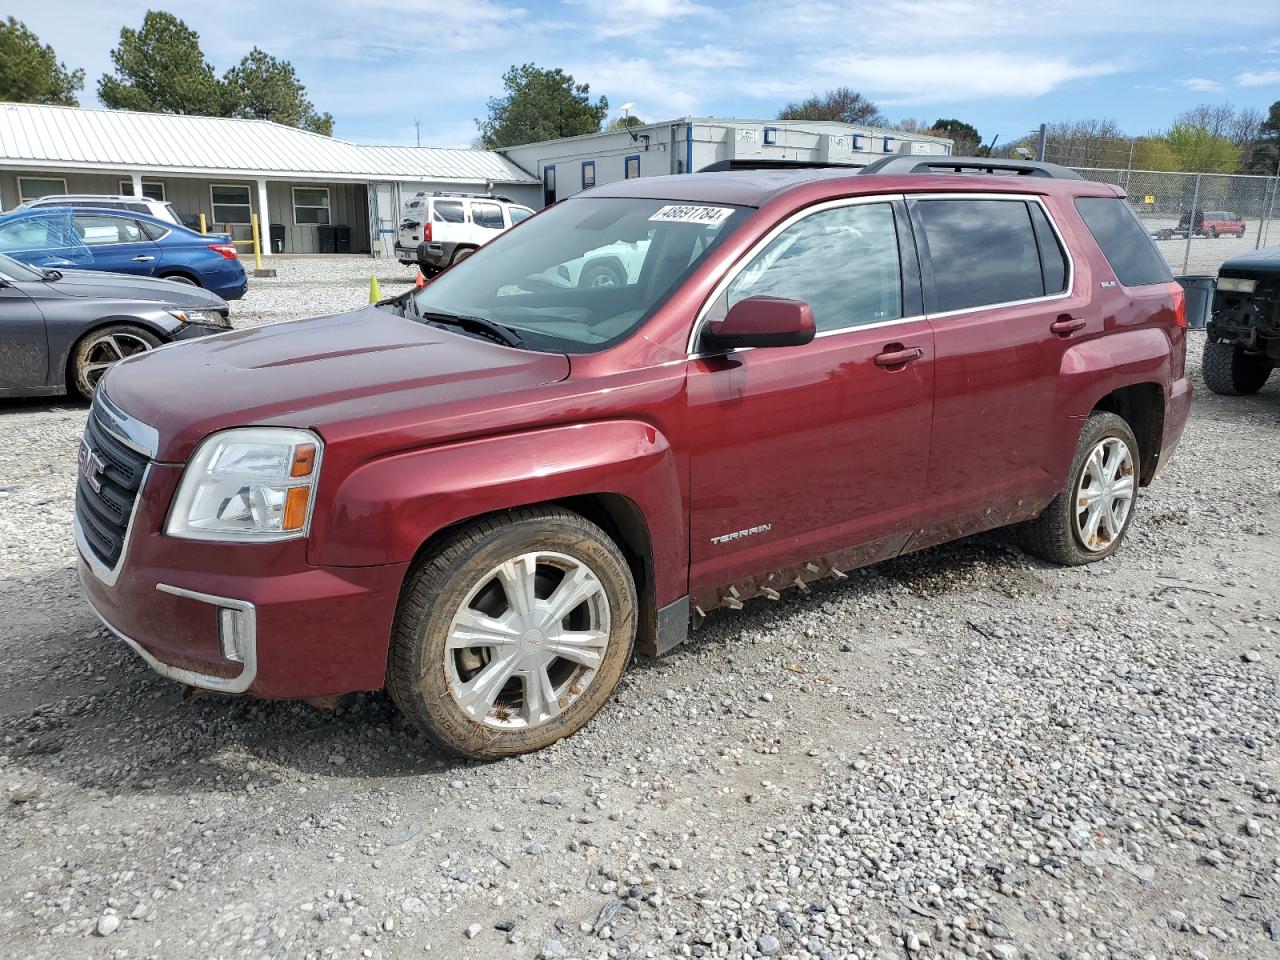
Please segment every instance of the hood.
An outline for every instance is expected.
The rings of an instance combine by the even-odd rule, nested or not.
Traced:
[[[499,395],[562,381],[570,370],[567,356],[520,350],[425,325],[382,308],[371,307],[355,312],[246,329],[167,346],[116,364],[103,379],[101,387],[116,406],[158,430],[160,442],[158,460],[184,462],[197,442],[216,430],[243,425],[281,425],[315,429],[328,439],[343,433],[342,425],[371,419],[390,420],[405,414],[425,420],[441,416],[443,407],[462,404],[493,405]]]
[[[1280,275],[1280,246],[1270,246],[1232,257],[1223,262],[1220,268],[1220,275],[1247,277],[1254,277],[1260,274]]]
[[[45,281],[51,290],[66,296],[121,300],[126,299],[162,302],[181,308],[208,310],[227,310],[228,306],[225,300],[215,294],[194,285],[142,276],[96,271],[69,269],[61,271],[61,278],[55,281]]]

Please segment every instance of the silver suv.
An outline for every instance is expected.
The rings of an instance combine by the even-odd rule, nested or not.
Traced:
[[[17,209],[26,209],[48,207],[90,207],[100,209],[112,209],[127,210],[148,215],[175,224],[182,225],[181,219],[169,202],[145,197],[137,197],[117,195],[65,194],[45,196],[22,204]]]

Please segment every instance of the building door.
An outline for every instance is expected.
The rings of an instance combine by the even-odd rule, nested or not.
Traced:
[[[370,200],[370,221],[372,234],[370,248],[374,256],[393,258],[398,222],[398,215],[395,203],[395,190],[391,183],[370,184],[369,194]]]
[[[548,165],[543,168],[543,197],[544,207],[550,206],[556,202],[556,170],[555,165]]]

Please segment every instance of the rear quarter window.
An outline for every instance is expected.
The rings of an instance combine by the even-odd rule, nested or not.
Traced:
[[[1129,287],[1172,282],[1173,276],[1168,265],[1144,229],[1127,201],[1121,198],[1093,197],[1078,197],[1075,201],[1076,208],[1121,284]]]

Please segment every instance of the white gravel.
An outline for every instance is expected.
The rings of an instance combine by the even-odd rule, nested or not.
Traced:
[[[1192,336],[1191,365],[1198,387],[1191,421],[1174,465],[1141,498],[1131,539],[1113,560],[1083,569],[1056,569],[1029,558],[998,533],[904,558],[798,595],[714,615],[687,646],[658,661],[636,661],[612,702],[584,732],[538,755],[480,766],[444,757],[401,722],[384,695],[362,695],[335,710],[201,696],[188,701],[103,632],[78,596],[70,535],[74,450],[85,409],[69,403],[0,403],[0,877],[0,957],[124,957],[626,958],[655,956],[821,958],[1259,958],[1280,955],[1280,543],[1280,381],[1255,398],[1219,399],[1198,388],[1199,337]],[[257,282],[233,317],[239,325],[364,303],[371,260],[292,259],[286,277]],[[381,262],[384,295],[413,277]]]

